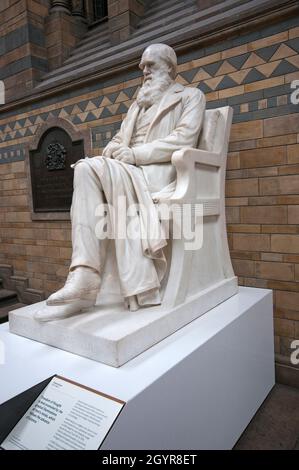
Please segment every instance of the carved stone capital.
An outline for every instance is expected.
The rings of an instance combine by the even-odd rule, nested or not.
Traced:
[[[71,5],[70,0],[51,0],[51,8],[50,13],[51,13],[55,11],[63,11],[69,14],[71,14]]]
[[[75,16],[83,17],[84,19],[85,15],[84,2],[83,0],[72,0],[72,15]]]

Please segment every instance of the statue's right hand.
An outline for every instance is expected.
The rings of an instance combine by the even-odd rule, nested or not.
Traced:
[[[124,163],[128,163],[134,165],[136,163],[134,154],[132,149],[128,147],[122,146],[122,147],[113,153],[114,160],[115,159],[121,161]]]
[[[114,158],[113,153],[118,150],[122,147],[122,145],[110,142],[104,150],[103,152],[103,156],[109,158]]]

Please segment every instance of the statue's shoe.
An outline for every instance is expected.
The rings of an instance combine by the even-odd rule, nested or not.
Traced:
[[[136,296],[134,295],[127,298],[127,305],[130,311],[133,312],[139,310],[139,307]]]
[[[45,306],[34,314],[34,319],[40,322],[45,322],[57,320],[66,318],[84,311],[93,306],[93,304],[89,301],[83,300],[79,300],[79,301],[64,305],[58,306]]]
[[[64,287],[51,295],[45,303],[49,306],[63,305],[68,304],[75,303],[81,300],[91,304],[88,306],[94,305],[96,302],[97,295],[100,289],[101,279],[98,273],[88,268],[79,267],[70,272]]]

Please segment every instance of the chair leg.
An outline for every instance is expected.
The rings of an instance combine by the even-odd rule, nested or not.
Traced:
[[[174,307],[184,302],[186,297],[191,270],[192,256],[192,251],[188,250],[185,250],[185,239],[174,239],[172,242],[172,249],[171,264],[167,284],[162,303],[163,307],[168,308]]]

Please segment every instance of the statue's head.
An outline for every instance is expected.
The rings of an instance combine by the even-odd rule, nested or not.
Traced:
[[[143,72],[144,79],[142,88],[140,90],[137,97],[137,103],[142,107],[148,107],[160,100],[162,96],[172,83],[173,83],[176,76],[177,60],[176,54],[172,48],[165,44],[153,44],[146,48],[142,56],[139,66]]]
[[[177,59],[175,51],[168,45],[164,44],[156,43],[158,44],[153,44],[147,47],[143,53],[139,66],[143,71],[145,78],[148,76],[151,71],[155,73],[162,73],[167,71],[172,80],[174,80],[176,76],[177,63]]]

